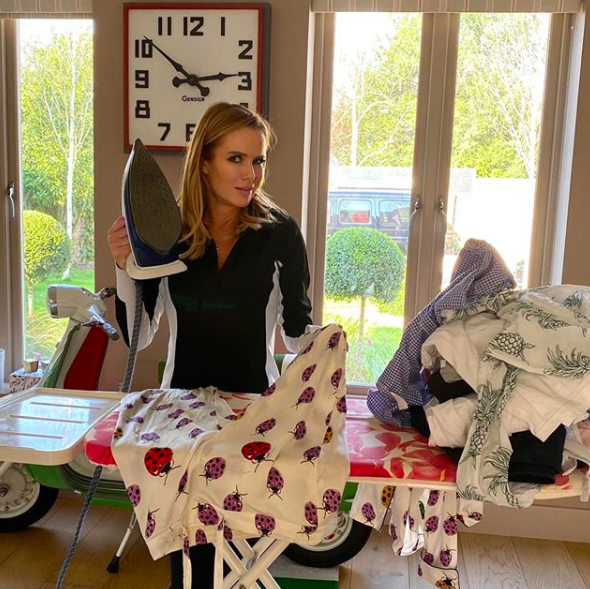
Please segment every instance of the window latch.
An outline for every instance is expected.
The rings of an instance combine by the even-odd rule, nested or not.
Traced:
[[[15,218],[15,206],[14,197],[15,185],[14,181],[11,181],[8,186],[6,190],[6,196],[10,201],[11,214],[11,218]]]

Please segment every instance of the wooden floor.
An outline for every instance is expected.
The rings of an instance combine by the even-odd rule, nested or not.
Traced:
[[[462,589],[590,589],[590,544],[565,543],[464,533],[460,535],[460,569]],[[119,575],[111,575],[104,571],[124,532],[131,512],[122,509],[93,506],[89,511],[78,549],[67,575],[65,589],[166,589],[168,580],[168,560],[152,561],[137,530],[133,534],[121,564]],[[79,514],[81,503],[78,498],[59,498],[56,507],[37,525],[19,533],[0,534],[0,589],[53,589]],[[417,557],[399,558],[392,555],[387,535],[374,533],[365,549],[351,561],[340,568],[340,589],[432,589],[432,585],[421,580],[416,573]]]

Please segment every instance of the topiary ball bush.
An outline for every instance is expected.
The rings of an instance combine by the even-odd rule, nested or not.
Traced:
[[[32,285],[42,282],[51,276],[60,275],[66,270],[70,263],[72,254],[72,247],[71,242],[62,224],[50,215],[38,211],[26,210],[23,213],[24,237],[24,244],[25,278],[28,284]]]
[[[338,300],[350,300],[359,296],[367,296],[384,303],[393,301],[400,289],[404,275],[405,265],[405,257],[399,246],[389,237],[376,229],[364,227],[352,227],[338,230],[327,240],[326,261],[325,292],[328,297]]]

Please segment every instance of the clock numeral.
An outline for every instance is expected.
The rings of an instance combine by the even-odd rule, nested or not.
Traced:
[[[225,36],[226,32],[226,17],[221,17],[221,30],[220,32],[221,36]]]
[[[204,32],[200,30],[204,24],[204,17],[196,16],[189,17],[183,17],[183,32],[185,36],[203,36]],[[194,27],[191,28],[189,27],[195,23],[196,23]]]
[[[172,18],[173,17],[169,16],[165,18],[161,16],[158,19],[158,36],[168,35],[168,36],[172,35]]]
[[[191,136],[197,124],[193,123],[189,123],[187,124],[186,125],[185,132],[186,138],[186,142],[190,142]]]
[[[164,141],[168,135],[171,129],[171,124],[169,123],[158,123],[158,127],[164,128],[164,131],[160,139],[160,141]]]
[[[238,74],[241,79],[238,85],[237,90],[243,90],[248,91],[252,90],[252,81],[251,72],[239,72]]]
[[[149,100],[137,100],[135,108],[135,118],[139,119],[141,118],[150,119],[150,105]]]
[[[149,88],[149,70],[135,70],[135,88]]]
[[[244,108],[249,108],[249,103],[247,102],[240,102],[239,104],[242,106],[246,107]]]
[[[252,40],[241,40],[237,42],[239,47],[245,47],[239,54],[238,58],[240,59],[253,60],[253,55],[249,53],[253,49],[254,43]]]
[[[135,39],[135,58],[151,58],[153,54],[153,48],[150,41],[146,39]]]

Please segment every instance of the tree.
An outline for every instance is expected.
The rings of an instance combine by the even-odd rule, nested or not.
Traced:
[[[546,63],[547,24],[543,16],[535,14],[472,14],[462,16],[460,53],[455,113],[455,122],[453,144],[454,166],[475,168],[479,177],[502,177],[535,178],[540,130],[542,85]]]
[[[535,177],[541,112],[539,87],[543,80],[546,46],[546,21],[542,15],[530,14],[462,14],[453,136],[453,167],[475,168],[479,177]],[[421,20],[413,14],[400,16],[388,16],[392,21],[392,33],[387,42],[378,47],[371,53],[361,50],[346,59],[347,78],[335,90],[332,131],[332,156],[334,164],[356,166],[412,166],[420,52]]]
[[[73,238],[88,258],[92,259],[93,243],[93,126],[92,33],[54,35],[48,45],[31,45],[26,48],[21,71],[22,139],[25,206],[48,213],[64,224],[69,238]]]
[[[339,230],[328,239],[326,253],[325,293],[330,298],[349,301],[357,297],[361,299],[359,342],[363,340],[363,330],[367,296],[381,303],[388,303],[394,300],[400,288],[404,276],[405,258],[399,246],[391,239],[377,229],[352,227]]]
[[[392,22],[393,33],[389,40],[373,52],[363,50],[347,60],[349,75],[346,83],[336,89],[337,95],[332,128],[332,153],[339,165],[377,166],[381,165],[412,166],[420,47],[420,18],[416,15],[404,15],[400,18],[388,15]]]
[[[63,226],[55,219],[49,215],[36,211],[24,210],[23,215],[24,237],[24,269],[28,295],[28,307],[29,317],[33,312],[33,287],[53,275],[63,273],[70,264],[72,249],[70,240]]]

